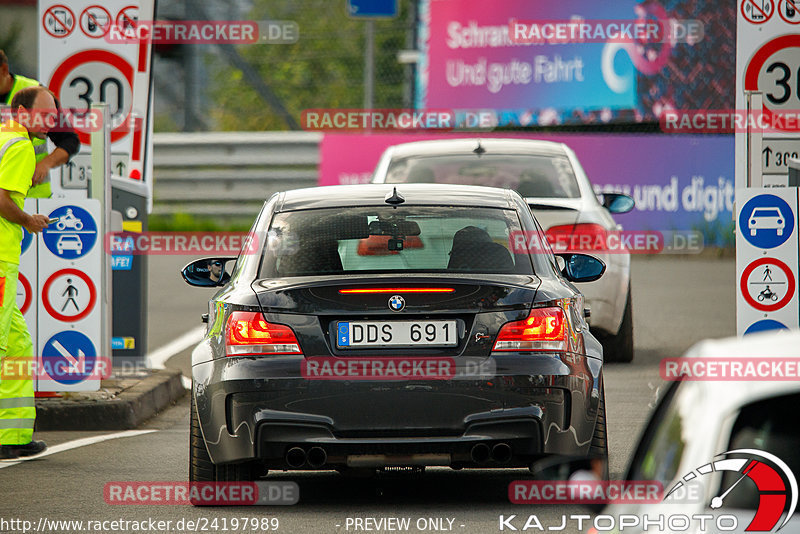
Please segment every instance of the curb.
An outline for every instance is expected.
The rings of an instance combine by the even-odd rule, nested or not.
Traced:
[[[154,372],[131,387],[122,391],[112,399],[82,399],[78,400],[41,398],[36,400],[36,431],[71,430],[125,430],[134,429],[163,409],[173,404],[187,393],[181,382],[181,372],[174,369],[162,369]]]

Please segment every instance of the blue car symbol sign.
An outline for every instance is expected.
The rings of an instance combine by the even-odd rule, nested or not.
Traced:
[[[763,194],[751,198],[743,207],[739,216],[739,229],[746,240],[753,246],[764,249],[770,249],[780,246],[788,240],[794,229],[794,216],[791,208],[788,203],[778,196],[767,194]]]
[[[71,205],[60,207],[50,213],[49,217],[60,219],[56,223],[51,225],[42,232],[44,242],[48,249],[58,258],[70,260],[82,257],[92,249],[97,239],[97,225],[89,212],[80,207]]]
[[[405,301],[403,297],[398,295],[393,295],[389,300],[388,304],[390,309],[394,311],[402,311],[405,307]]]

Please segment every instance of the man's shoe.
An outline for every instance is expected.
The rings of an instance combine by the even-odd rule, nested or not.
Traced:
[[[43,453],[47,448],[45,441],[31,441],[30,443],[23,445],[10,445],[0,446],[0,458],[10,459],[20,457],[28,457]],[[4,456],[4,454],[8,455],[10,456]]]
[[[11,446],[0,446],[0,460],[5,460],[16,459],[19,455],[17,451],[13,450]]]

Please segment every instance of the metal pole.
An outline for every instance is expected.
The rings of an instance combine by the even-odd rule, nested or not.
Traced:
[[[199,78],[200,64],[200,57],[197,49],[199,45],[193,44],[189,44],[183,46],[184,52],[184,126],[183,131],[188,132],[193,132],[198,130],[198,125],[194,119],[198,109],[200,82]],[[191,4],[193,2],[186,2],[185,7],[185,16],[186,20],[196,20]]]
[[[414,99],[415,85],[414,76],[416,68],[416,63],[404,65],[403,101],[404,107],[411,109],[414,107]],[[405,46],[407,50],[416,50],[416,2],[411,2],[409,7],[410,11],[408,18],[410,22],[409,30],[406,33],[406,42]]]
[[[366,20],[365,47],[364,87],[364,109],[372,109],[374,104],[374,20]]]
[[[747,187],[763,187],[762,164],[763,132],[757,128],[751,131],[751,124],[759,125],[763,112],[763,94],[759,92],[753,92],[749,94],[750,98],[748,125],[748,174]]]
[[[92,113],[102,117],[102,128],[91,133],[91,166],[90,181],[88,185],[88,197],[99,200],[101,205],[101,217],[99,221],[98,236],[104,239],[111,227],[110,221],[111,207],[111,187],[110,116],[109,105],[104,104],[92,104],[91,109]],[[102,299],[100,305],[102,311],[101,326],[101,344],[99,348],[99,354],[105,356],[111,354],[112,316],[113,289],[111,267],[111,255],[105,254],[102,261],[100,283]]]

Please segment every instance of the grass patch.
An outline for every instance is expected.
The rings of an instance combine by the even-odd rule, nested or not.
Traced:
[[[151,215],[148,220],[148,227],[149,231],[177,231],[230,232],[247,232],[251,227],[254,221],[254,217],[242,218],[234,218],[222,220],[209,217],[200,217],[185,213],[177,213],[168,215]]]

